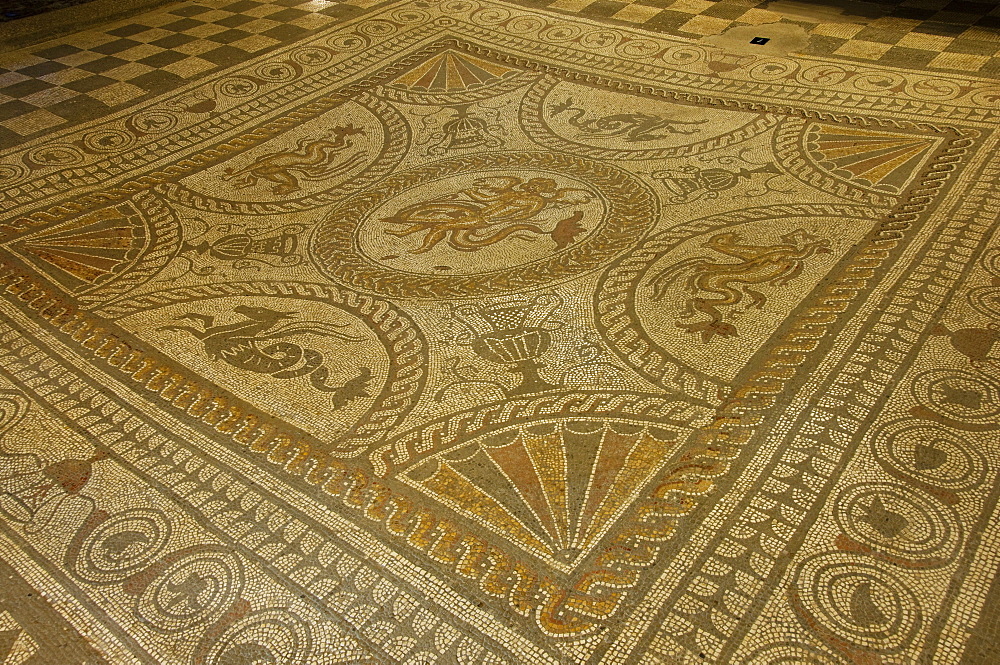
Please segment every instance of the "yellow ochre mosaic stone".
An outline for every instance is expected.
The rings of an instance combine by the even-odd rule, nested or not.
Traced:
[[[555,2],[546,7],[482,0],[332,4],[247,1],[172,5],[2,56],[11,100],[0,105],[0,663],[237,665],[424,664],[988,665],[1000,661],[997,505],[1000,467],[1000,246],[996,238],[1000,81],[976,73],[996,54],[946,51],[910,70],[879,61],[891,49],[860,38],[857,20],[769,21],[766,11],[796,17],[802,3],[742,3],[750,22],[707,0],[678,0],[669,11],[690,13],[682,31],[649,30],[647,4]],[[816,35],[842,41],[825,56],[807,52]]]

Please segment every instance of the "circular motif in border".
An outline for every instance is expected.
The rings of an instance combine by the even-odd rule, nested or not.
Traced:
[[[0,164],[0,184],[7,186],[13,185],[14,183],[23,179],[27,172],[23,166],[16,164]]]
[[[819,84],[832,87],[842,82],[851,75],[844,68],[824,62],[822,65],[816,65],[809,67],[798,73],[797,79],[808,83]]]
[[[521,124],[526,134],[535,142],[550,149],[578,154],[595,159],[626,159],[631,160],[688,157],[719,149],[745,141],[764,132],[778,123],[777,117],[770,114],[760,114],[748,122],[730,131],[684,145],[630,150],[606,148],[572,141],[557,134],[545,120],[543,109],[549,94],[563,79],[552,76],[547,76],[538,79],[525,93],[519,112]],[[663,97],[662,102],[673,102],[671,98]],[[618,94],[629,95],[624,89]]]
[[[881,464],[921,483],[950,490],[966,490],[979,486],[984,481],[988,467],[985,457],[968,443],[964,437],[947,428],[931,423],[915,423],[913,419],[901,419],[882,426],[874,435],[872,447],[875,455]]]
[[[138,618],[155,630],[164,633],[174,633],[209,624],[238,598],[245,582],[241,561],[230,552],[212,548],[205,548],[185,554],[165,568],[160,574],[142,593],[136,601],[135,612]]]
[[[464,298],[526,290],[569,279],[596,269],[634,246],[656,219],[656,200],[650,188],[637,178],[615,167],[568,155],[547,153],[519,152],[472,155],[433,163],[391,176],[367,191],[348,200],[317,226],[310,243],[310,255],[316,267],[329,278],[364,290],[395,297],[418,298]],[[395,270],[369,259],[358,250],[358,232],[370,214],[389,199],[423,184],[470,172],[480,172],[485,176],[504,176],[512,171],[543,171],[582,182],[597,191],[605,201],[606,213],[595,229],[584,238],[546,257],[524,264],[476,274],[443,276],[415,274]]]
[[[602,29],[588,31],[579,38],[578,42],[585,47],[593,49],[603,49],[615,46],[625,39],[624,35],[620,32],[612,30]]]
[[[868,93],[889,93],[890,91],[897,90],[905,85],[906,81],[905,77],[897,73],[884,70],[882,71],[865,73],[854,76],[851,80],[851,85],[856,89]]]
[[[169,540],[171,531],[170,521],[159,511],[148,509],[131,509],[112,515],[87,535],[73,563],[73,572],[82,579],[95,584],[117,583],[145,569],[155,561]]]
[[[0,438],[4,435],[21,421],[30,407],[30,403],[24,395],[16,391],[0,390]]]
[[[115,153],[133,147],[136,142],[136,136],[123,130],[108,128],[100,128],[82,135],[82,143],[93,153]]]
[[[477,8],[471,16],[472,20],[478,25],[489,26],[499,25],[509,20],[512,15],[510,11],[499,7],[489,6],[491,7]],[[468,7],[467,3],[462,2],[458,4],[462,7],[457,11],[463,11]],[[453,3],[444,3],[443,8],[447,11],[449,6]]]
[[[755,80],[768,82],[791,78],[799,68],[798,64],[782,59],[775,58],[762,61],[752,67],[749,72],[750,76]]]
[[[614,46],[614,53],[619,56],[630,59],[642,59],[654,57],[663,50],[663,43],[656,40],[639,38],[633,36],[629,36]]]
[[[274,665],[294,665],[308,662],[312,649],[312,636],[308,625],[298,616],[283,608],[272,608],[253,612],[237,622],[225,632],[223,636],[208,648],[205,663],[212,665],[227,665],[233,663],[268,663]]]
[[[906,85],[905,91],[912,96],[918,99],[937,102],[954,99],[961,95],[963,91],[961,85],[955,81],[941,78],[927,78],[925,79],[920,79]]]
[[[1000,277],[1000,247],[995,247],[987,250],[980,259],[980,262],[987,272],[996,277]]]
[[[329,49],[313,46],[308,46],[296,49],[291,52],[291,58],[300,65],[313,66],[317,66],[327,64],[332,58],[332,53]]]
[[[801,642],[776,642],[760,648],[752,652],[743,662],[758,665],[841,665],[842,660],[836,656],[828,652]]]
[[[22,155],[22,160],[30,165],[35,165],[49,167],[66,167],[84,163],[83,153],[74,146],[66,144],[46,144],[32,149]]]
[[[583,30],[577,25],[568,23],[557,23],[549,26],[542,31],[539,36],[543,40],[555,43],[563,43],[576,40],[583,34]]]
[[[516,15],[510,20],[506,22],[505,27],[508,32],[523,37],[533,36],[548,25],[546,21],[539,16],[529,15]]]
[[[128,118],[125,124],[142,135],[159,135],[172,131],[177,125],[179,121],[176,113],[160,108],[149,109],[142,111]]]
[[[298,77],[301,71],[287,62],[265,62],[254,68],[253,72],[254,76],[265,81],[270,82],[278,83],[291,81]]]
[[[252,96],[259,92],[260,88],[260,84],[252,78],[242,75],[238,75],[220,81],[215,84],[215,88],[222,94],[229,97],[238,98],[243,98]]]
[[[694,45],[681,45],[679,46],[671,46],[664,50],[660,57],[662,61],[671,66],[690,66],[698,62],[704,61],[708,57],[706,48]]]
[[[803,608],[815,622],[841,638],[862,648],[887,654],[899,652],[911,642],[922,625],[922,612],[917,595],[892,573],[865,557],[844,553],[831,553],[816,554],[802,562],[795,572],[793,583]]]
[[[371,44],[371,39],[355,31],[350,33],[336,32],[327,39],[326,44],[338,52],[347,53],[354,53],[370,46]]]
[[[981,375],[960,370],[940,369],[924,372],[914,378],[911,388],[914,397],[920,405],[947,418],[960,422],[978,425],[996,425],[1000,416],[1000,384]]]
[[[920,561],[927,565],[943,565],[955,555],[962,541],[962,530],[958,516],[954,511],[938,501],[904,486],[885,483],[867,483],[846,487],[835,500],[835,518],[846,535],[859,542],[867,544],[883,553],[913,561]]]
[[[380,19],[368,19],[356,25],[355,29],[359,33],[369,37],[383,39],[399,31],[399,27],[388,21]]]
[[[391,19],[401,24],[423,24],[431,20],[428,12],[411,5],[412,6],[406,6],[393,10],[390,14]]]
[[[967,297],[970,304],[974,309],[987,316],[993,318],[1000,319],[1000,287],[986,286],[982,286],[970,290]],[[1000,261],[997,261],[996,274],[1000,275]],[[1000,259],[1000,254],[996,256]]]
[[[1000,108],[1000,87],[985,87],[975,91],[971,94],[969,99],[970,103],[978,107],[994,108]]]

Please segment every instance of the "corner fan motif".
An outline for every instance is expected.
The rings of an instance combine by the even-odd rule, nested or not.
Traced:
[[[513,69],[466,54],[448,50],[421,63],[394,79],[390,86],[415,92],[444,93],[463,91],[489,83],[512,73]]]
[[[463,513],[558,568],[578,563],[637,497],[678,448],[679,432],[640,423],[611,420],[583,420],[551,419],[505,429],[472,440],[408,472],[405,476],[418,488]]]
[[[923,156],[934,143],[932,139],[903,134],[867,129],[827,125],[822,123],[815,123],[808,128],[805,138],[805,146],[809,155],[820,165],[835,175],[851,180],[856,184],[864,185],[894,193],[899,193]]]
[[[942,139],[938,136],[819,122],[810,122],[799,119],[785,119],[779,125],[774,137],[774,149],[779,162],[786,172],[805,183],[827,192],[855,201],[874,204],[895,204],[906,189],[915,173],[927,159]]]
[[[31,235],[15,245],[28,258],[65,287],[71,290],[79,290],[98,285],[123,272],[138,256],[146,243],[146,230],[138,213],[130,204],[122,204],[116,207],[102,209],[54,226],[43,232]]]

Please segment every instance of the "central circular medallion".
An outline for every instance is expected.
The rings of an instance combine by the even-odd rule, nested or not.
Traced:
[[[389,177],[371,189],[346,201],[321,223],[312,237],[311,255],[318,268],[329,277],[352,286],[390,296],[416,298],[461,298],[529,289],[567,279],[600,267],[636,244],[655,220],[655,199],[649,188],[635,177],[615,167],[572,156],[548,153],[490,153],[440,161]]]

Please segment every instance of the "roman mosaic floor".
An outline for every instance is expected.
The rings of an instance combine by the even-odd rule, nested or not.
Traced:
[[[1000,239],[995,238],[1000,207],[1000,12],[993,3],[942,0],[814,5],[784,0],[410,1],[204,0],[163,5],[47,41],[6,47],[0,60],[0,664],[15,665],[647,664],[988,665],[1000,663]]]

